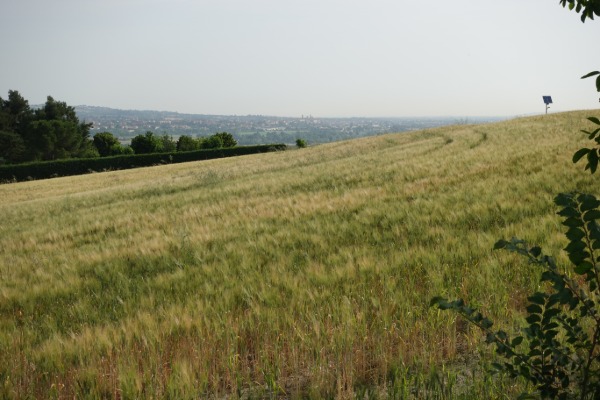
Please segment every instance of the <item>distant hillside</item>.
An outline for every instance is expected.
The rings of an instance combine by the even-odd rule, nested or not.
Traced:
[[[177,137],[181,135],[198,136],[206,136],[225,131],[233,134],[240,145],[262,144],[275,142],[293,144],[298,137],[306,140],[309,144],[324,143],[387,133],[408,131],[462,123],[483,123],[501,120],[503,117],[477,117],[473,118],[457,117],[381,118],[316,118],[308,115],[299,117],[277,117],[257,115],[237,116],[229,116],[190,114],[181,114],[176,112],[121,110],[102,107],[76,106],[76,112],[80,119],[94,123],[92,133],[106,131],[110,132],[122,139],[129,139],[150,130],[159,134],[165,133]]]

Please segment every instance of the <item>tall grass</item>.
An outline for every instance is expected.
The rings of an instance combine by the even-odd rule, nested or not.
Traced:
[[[478,360],[491,357],[481,347],[478,335],[454,317],[427,308],[432,295],[459,296],[476,304],[507,328],[519,322],[526,294],[537,286],[537,271],[508,254],[491,252],[495,240],[515,235],[541,244],[561,260],[562,233],[551,201],[556,192],[574,190],[596,191],[597,183],[570,165],[570,155],[586,141],[578,132],[589,112],[572,112],[477,126],[464,125],[341,142],[293,151],[4,185],[0,190],[0,398],[137,398],[260,397],[316,398],[509,397],[515,382],[488,379],[477,370]]]

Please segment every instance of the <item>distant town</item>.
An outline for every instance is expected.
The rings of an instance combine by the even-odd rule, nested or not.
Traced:
[[[293,144],[299,138],[305,140],[309,145],[350,139],[387,133],[410,131],[455,124],[477,124],[498,121],[507,118],[499,117],[417,117],[395,118],[320,118],[309,115],[302,115],[298,117],[278,117],[258,115],[234,116],[227,116],[192,114],[181,114],[176,112],[123,110],[91,106],[75,106],[79,120],[94,123],[90,133],[109,132],[118,137],[125,144],[135,136],[150,131],[160,135],[168,134],[175,139],[183,135],[194,137],[209,136],[217,132],[227,132],[232,134],[240,145],[279,143]]]

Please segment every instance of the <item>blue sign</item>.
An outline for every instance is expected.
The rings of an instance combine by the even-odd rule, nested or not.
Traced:
[[[552,104],[552,100],[551,96],[543,96],[543,100],[546,105],[551,104]]]

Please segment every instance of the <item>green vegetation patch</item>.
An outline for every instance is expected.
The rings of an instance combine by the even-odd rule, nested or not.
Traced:
[[[272,144],[268,145],[244,146],[229,148],[221,148],[181,152],[163,153],[122,155],[98,158],[70,159],[9,165],[0,165],[0,182],[11,182],[38,179],[44,179],[62,176],[69,176],[111,170],[119,170],[165,164],[204,160],[285,150],[287,146],[283,144]]]
[[[538,286],[536,266],[524,265],[515,256],[491,251],[498,237],[520,236],[544,246],[559,261],[566,259],[551,197],[561,189],[593,190],[595,180],[565,166],[585,139],[576,132],[587,113],[568,113],[519,119],[485,126],[486,140],[482,141],[481,126],[458,126],[308,147],[300,151],[272,152],[251,157],[228,158],[1,185],[0,194],[0,398],[86,397],[90,398],[123,396],[164,398],[233,397],[347,398],[357,396],[425,397],[434,392],[491,399],[520,392],[512,381],[485,377],[478,361],[494,359],[481,345],[479,335],[455,317],[427,307],[433,295],[466,298],[505,328],[519,324],[528,294]]]

